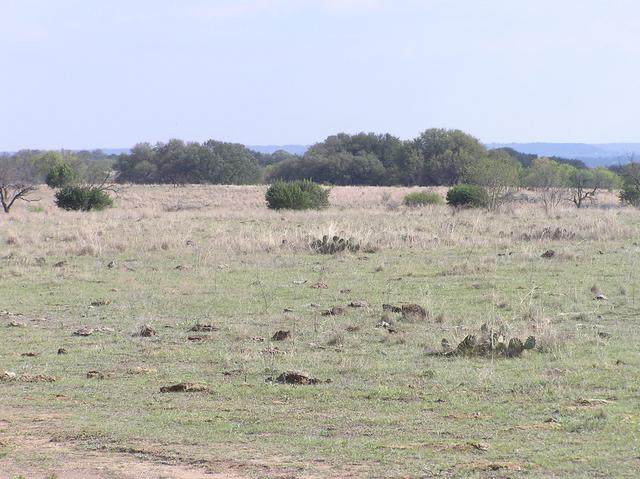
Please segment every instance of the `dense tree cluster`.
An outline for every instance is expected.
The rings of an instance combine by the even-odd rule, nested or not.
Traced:
[[[413,140],[403,141],[389,134],[360,133],[355,135],[341,134],[328,137],[325,141],[312,146],[302,157],[292,156],[283,161],[275,162],[267,176],[268,180],[281,179],[291,180],[305,178],[324,183],[338,185],[420,185],[427,186],[456,184],[478,174],[480,165],[486,165],[486,161],[508,163],[508,174],[513,177],[515,167],[530,168],[537,156],[520,153],[510,148],[502,148],[488,151],[476,138],[459,130],[428,129]],[[558,163],[581,169],[587,168],[582,161],[552,158]],[[517,186],[520,182],[512,179],[511,186]]]
[[[431,129],[426,131],[413,141],[403,141],[389,134],[360,133],[355,135],[341,134],[331,136],[324,141],[313,146],[302,157],[298,157],[276,164],[269,176],[272,179],[294,179],[309,178],[315,181],[339,185],[422,185],[455,184],[460,179],[465,168],[474,160],[486,156],[487,152],[483,145],[476,139],[458,130]]]
[[[135,145],[129,154],[120,155],[114,166],[117,173],[117,181],[124,183],[160,183],[181,184],[190,183],[199,184],[203,183],[224,184],[245,184],[258,183],[261,178],[261,170],[256,154],[239,144],[226,143],[210,140],[202,144],[194,142],[186,143],[181,140],[173,139],[166,143],[158,143],[153,146],[148,143],[142,143]]]

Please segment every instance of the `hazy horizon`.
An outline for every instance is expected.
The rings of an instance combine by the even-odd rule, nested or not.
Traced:
[[[353,0],[206,0],[110,2],[24,0],[19,2],[0,0],[0,60],[8,73],[0,76],[2,115],[0,122],[0,152],[25,148],[42,149],[125,148],[141,141],[157,142],[173,138],[201,141],[209,138],[252,145],[312,144],[338,132],[375,131],[410,139],[429,127],[459,128],[487,143],[640,143],[634,115],[640,104],[634,81],[640,72],[637,47],[640,39],[640,4],[627,0],[604,3],[596,0],[537,1]]]

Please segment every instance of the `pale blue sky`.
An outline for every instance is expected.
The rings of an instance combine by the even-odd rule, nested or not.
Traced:
[[[335,132],[384,131],[409,139],[428,127],[462,128],[484,141],[534,141],[591,142],[640,141],[640,0],[0,0],[0,151],[27,148],[127,147],[139,141],[163,141],[173,137],[201,141],[209,138],[253,144],[314,143]]]

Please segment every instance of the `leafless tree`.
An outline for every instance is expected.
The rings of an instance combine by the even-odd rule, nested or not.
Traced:
[[[38,170],[33,161],[8,156],[6,157],[0,157],[0,203],[5,213],[9,213],[11,208],[17,200],[29,202],[40,200],[31,196],[36,191],[39,178]]]

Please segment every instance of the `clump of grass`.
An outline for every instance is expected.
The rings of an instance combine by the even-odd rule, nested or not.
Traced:
[[[442,196],[436,192],[422,191],[417,192],[413,192],[405,195],[403,202],[405,206],[413,207],[417,207],[431,205],[440,205],[444,204],[444,200]]]

